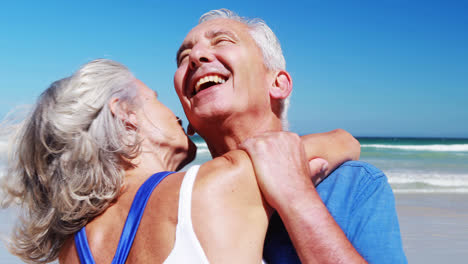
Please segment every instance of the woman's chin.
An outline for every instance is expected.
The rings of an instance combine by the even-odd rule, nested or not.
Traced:
[[[188,148],[186,145],[183,149],[185,150],[181,151],[182,152],[185,154],[181,162],[176,169],[177,171],[181,169],[188,164],[194,160],[196,156],[197,147],[196,146],[191,139],[187,137],[188,143]]]

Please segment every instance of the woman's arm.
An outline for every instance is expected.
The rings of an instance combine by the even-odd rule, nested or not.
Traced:
[[[312,175],[312,182],[316,185],[329,174],[343,163],[350,160],[358,160],[360,155],[360,143],[349,133],[342,129],[336,129],[329,132],[305,135],[306,136],[300,136],[305,149],[306,157],[309,161],[318,158],[325,159],[328,163],[328,165],[324,172]]]

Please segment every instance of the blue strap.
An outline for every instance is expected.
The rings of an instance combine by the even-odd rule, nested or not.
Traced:
[[[81,264],[95,264],[95,262],[91,253],[87,239],[85,228],[84,226],[83,228],[74,235],[75,245],[80,261]]]
[[[142,217],[145,208],[148,200],[154,189],[165,177],[174,172],[169,172],[160,172],[153,175],[140,187],[134,199],[127,218],[117,249],[116,253],[112,262],[112,264],[124,264],[127,258],[132,245]]]
[[[125,223],[116,252],[113,259],[112,264],[124,264],[127,258],[132,245],[141,220],[146,205],[154,189],[165,177],[175,172],[169,172],[161,172],[154,174],[142,184],[135,196]],[[83,227],[80,231],[75,234],[75,243],[81,263],[84,264],[95,264],[94,260],[90,251],[86,236],[85,227]]]

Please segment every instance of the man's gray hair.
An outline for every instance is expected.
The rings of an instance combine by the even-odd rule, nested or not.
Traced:
[[[9,245],[10,251],[27,262],[44,263],[55,260],[65,240],[84,226],[89,220],[103,212],[120,192],[124,177],[123,166],[132,165],[127,162],[139,153],[140,145],[136,130],[128,128],[129,124],[112,114],[109,103],[112,97],[135,106],[137,96],[136,79],[125,66],[110,60],[101,59],[87,63],[71,76],[52,83],[49,88],[42,93],[30,115],[19,126],[18,131],[11,145],[7,173],[2,180],[3,202],[4,207],[17,202],[23,210],[23,216],[15,228]]]
[[[231,10],[225,9],[219,9],[210,11],[202,15],[199,20],[199,24],[209,20],[221,18],[230,19],[243,23],[248,26],[250,30],[249,32],[252,37],[262,52],[265,66],[270,70],[286,70],[286,64],[279,40],[268,25],[263,20],[259,18],[248,19],[240,16]],[[290,101],[290,94],[288,97],[280,101],[280,116],[284,130],[288,129],[287,113]]]

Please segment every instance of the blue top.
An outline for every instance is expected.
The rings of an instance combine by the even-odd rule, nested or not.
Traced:
[[[112,264],[124,264],[127,258],[132,245],[142,217],[145,208],[149,198],[151,195],[155,187],[167,176],[174,172],[160,172],[153,175],[142,184],[135,196],[125,223],[116,252],[113,259]],[[85,227],[84,227],[75,234],[75,244],[80,260],[81,264],[96,264],[90,250],[86,235]]]
[[[344,163],[318,185],[316,189],[322,200],[337,223],[341,228],[349,240],[364,259],[370,263],[407,263],[406,257],[403,250],[393,192],[383,172],[371,165],[361,161],[353,161]],[[271,218],[264,249],[264,258],[269,263],[301,263],[290,240],[286,230],[279,216],[275,213]]]

